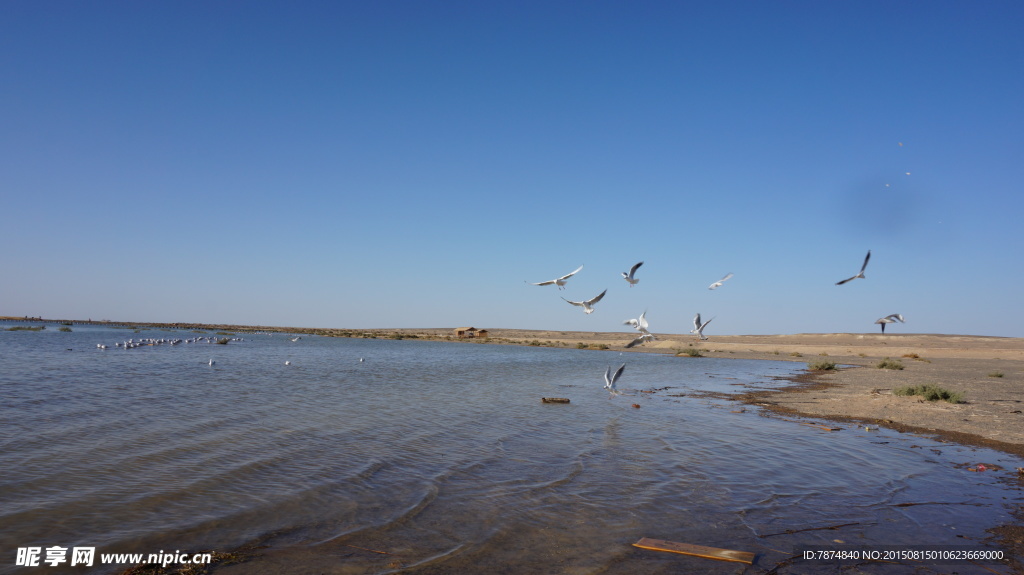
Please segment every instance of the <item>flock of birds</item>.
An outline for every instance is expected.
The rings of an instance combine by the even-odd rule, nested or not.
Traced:
[[[641,334],[626,345],[627,349],[657,339],[649,330],[649,325],[646,319],[646,310],[639,318],[625,320],[622,324],[631,326]],[[607,288],[599,294],[587,300],[573,301],[563,297],[562,299],[571,305],[583,308],[584,313],[589,315],[594,312],[594,306],[603,299],[607,292]],[[559,290],[563,289],[569,279],[582,270],[584,266],[582,265],[575,270],[556,279],[540,282],[524,282],[532,285],[539,286],[556,285]],[[621,275],[631,288],[641,281],[636,276],[636,272],[645,263],[641,261],[632,266],[627,273],[622,271]],[[704,329],[714,318],[702,323],[700,313],[694,316],[694,329],[689,331],[702,340],[708,339],[703,333]],[[724,277],[710,285],[708,289],[714,290],[723,285],[723,283],[733,277],[734,273],[728,273]]]
[[[218,338],[205,337],[200,337],[184,339],[180,338],[171,339],[161,338],[143,338],[137,341],[133,338],[120,342],[114,344],[115,348],[128,349],[133,349],[146,346],[168,345],[172,345],[198,343],[218,343]],[[105,344],[97,344],[97,348],[102,349],[108,349],[109,346]],[[241,338],[230,338],[230,341],[245,341]]]
[[[164,338],[144,338],[137,340],[131,338],[122,342],[118,342],[114,344],[115,348],[127,349],[163,345],[172,345],[198,343],[215,344],[220,343],[224,338],[218,338],[206,336],[185,339],[179,338],[170,339]],[[243,338],[233,337],[227,341],[238,342],[246,341]],[[96,347],[102,350],[109,349],[108,345],[100,343]],[[297,342],[301,340],[302,336],[297,336],[293,338],[288,338],[293,342]],[[214,366],[217,362],[212,358],[207,362],[209,366]],[[261,334],[272,335],[272,332],[255,332]],[[286,360],[284,366],[290,366],[291,362]],[[358,362],[364,362],[364,358],[359,357]]]
[[[622,324],[630,326],[640,333],[633,340],[626,344],[626,349],[658,339],[650,332],[645,310],[638,318],[625,320]],[[621,394],[615,384],[624,371],[625,363],[614,372],[608,367],[604,375],[605,389],[608,389],[612,396]],[[582,308],[585,314],[594,313],[594,306],[603,299],[608,289],[588,300],[574,301],[561,297],[569,304]],[[531,285],[540,286],[556,285],[559,290],[563,290],[569,279],[581,271],[584,266],[582,265],[573,271],[556,279],[540,282],[524,282]],[[694,328],[689,332],[696,335],[699,340],[708,340],[703,331],[714,318],[702,321],[699,311],[693,318]],[[632,266],[629,271],[621,273],[623,279],[629,283],[631,289],[641,280],[635,275],[644,262],[640,261]],[[869,249],[857,275],[836,282],[836,285],[843,285],[856,279],[865,279],[864,273],[871,257],[871,252]],[[904,317],[900,314],[895,313],[878,319],[874,323],[880,325],[883,334],[887,324],[898,322],[905,323]],[[708,290],[716,290],[735,275],[728,273],[719,280],[709,285]]]

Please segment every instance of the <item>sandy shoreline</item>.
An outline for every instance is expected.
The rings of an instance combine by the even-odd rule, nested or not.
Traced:
[[[781,360],[805,363],[825,360],[841,366],[839,370],[810,372],[795,378],[792,385],[780,390],[737,395],[732,398],[783,413],[841,421],[880,425],[903,431],[925,432],[963,444],[990,447],[1024,457],[1024,338],[918,334],[797,334],[754,336],[718,336],[699,343],[693,335],[666,335],[656,342],[642,346],[638,351],[672,353],[688,348],[697,348],[704,357]],[[631,333],[523,332],[512,330],[491,330],[492,337],[578,342],[608,346],[613,350],[623,349]],[[943,401],[927,401],[917,396],[896,396],[893,390],[907,385],[933,384],[963,394],[966,403],[954,404]],[[882,369],[875,366],[885,358],[898,359],[903,370]],[[685,361],[700,361],[700,358],[680,357]]]

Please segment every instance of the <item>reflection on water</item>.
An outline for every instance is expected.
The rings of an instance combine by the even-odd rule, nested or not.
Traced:
[[[7,558],[0,571],[12,572],[17,547],[95,546],[99,552],[153,553],[178,549],[226,551],[255,542],[264,547],[253,561],[217,570],[224,573],[383,573],[402,568],[420,573],[619,573],[738,572],[738,565],[636,549],[630,544],[645,537],[755,552],[757,573],[788,559],[796,546],[863,545],[985,545],[986,529],[1012,520],[1005,505],[1021,501],[1020,492],[1000,482],[1009,472],[969,472],[957,463],[984,463],[1011,470],[1024,464],[1014,457],[891,432],[847,428],[837,433],[765,416],[698,393],[770,386],[800,364],[438,342],[361,340],[253,335],[229,344],[158,345],[126,350],[112,345],[131,337],[188,337],[192,334],[76,326],[73,332],[0,332],[0,394],[0,548]],[[628,364],[618,386],[630,395],[611,398],[601,387],[606,366]],[[835,567],[796,562],[778,572],[831,573]],[[1005,572],[1003,566],[956,565],[958,573]],[[872,573],[905,572],[906,565],[874,564],[861,568]],[[543,404],[546,395],[571,398],[570,404]]]

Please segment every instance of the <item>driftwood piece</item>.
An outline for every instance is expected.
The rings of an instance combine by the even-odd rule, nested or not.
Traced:
[[[550,397],[543,397],[541,402],[548,403],[570,403],[570,400],[568,398]]]
[[[641,538],[634,546],[645,549],[678,553],[688,555],[711,559],[752,564],[755,557],[754,553],[716,548],[690,544],[647,538]]]

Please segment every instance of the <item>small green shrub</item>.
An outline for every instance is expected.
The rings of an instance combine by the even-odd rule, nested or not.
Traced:
[[[808,369],[815,371],[819,371],[836,370],[836,366],[835,362],[820,360],[822,361],[808,362]]]
[[[1001,378],[1004,377],[1004,372],[995,371],[988,374],[989,377]]]
[[[906,386],[892,390],[894,395],[903,396],[921,396],[926,400],[931,401],[944,400],[953,404],[964,403],[962,392],[952,392],[936,385],[925,384],[918,386]]]
[[[799,352],[793,351],[795,352],[791,352],[789,355],[793,357],[803,357],[803,355]]]
[[[899,370],[903,370],[904,368],[903,364],[898,360],[894,360],[887,357],[875,365],[877,368],[882,369]]]
[[[72,330],[71,328],[66,326],[61,326],[58,331],[63,332],[72,332]]]

